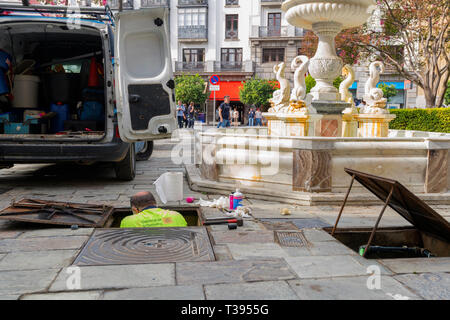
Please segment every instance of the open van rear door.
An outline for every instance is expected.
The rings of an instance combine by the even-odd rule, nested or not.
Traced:
[[[176,115],[174,93],[174,84],[169,41],[169,21],[167,8],[154,8],[119,12],[117,19],[115,41],[115,86],[119,131],[122,140],[129,142],[160,139],[169,137],[176,128]]]

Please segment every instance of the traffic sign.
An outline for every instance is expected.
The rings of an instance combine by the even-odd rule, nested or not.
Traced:
[[[219,85],[220,81],[220,77],[218,75],[214,75],[212,76],[211,76],[210,80],[210,84],[215,85]]]
[[[209,87],[211,92],[220,91],[220,85],[210,85],[210,87]]]

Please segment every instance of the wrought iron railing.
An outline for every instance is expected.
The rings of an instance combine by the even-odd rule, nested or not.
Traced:
[[[179,27],[178,28],[178,39],[207,39],[208,37],[208,30],[207,26],[181,26]]]
[[[201,62],[176,62],[175,69],[175,71],[179,72],[186,71],[204,71],[205,69],[205,62]]]

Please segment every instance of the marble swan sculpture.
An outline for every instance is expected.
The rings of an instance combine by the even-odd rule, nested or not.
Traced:
[[[274,92],[272,101],[277,112],[280,108],[289,106],[290,90],[290,86],[289,82],[285,77],[285,70],[286,66],[284,62],[277,65],[275,65],[273,70],[276,75],[276,78],[280,85],[280,89]]]
[[[306,85],[305,80],[306,74],[308,70],[309,64],[309,57],[302,55],[295,57],[291,64],[291,69],[295,70],[294,77],[294,88],[292,92],[290,100],[295,101],[304,100],[306,97]]]

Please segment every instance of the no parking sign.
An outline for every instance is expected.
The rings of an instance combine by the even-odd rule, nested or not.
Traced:
[[[220,91],[220,77],[218,75],[214,75],[210,77],[210,91]]]

